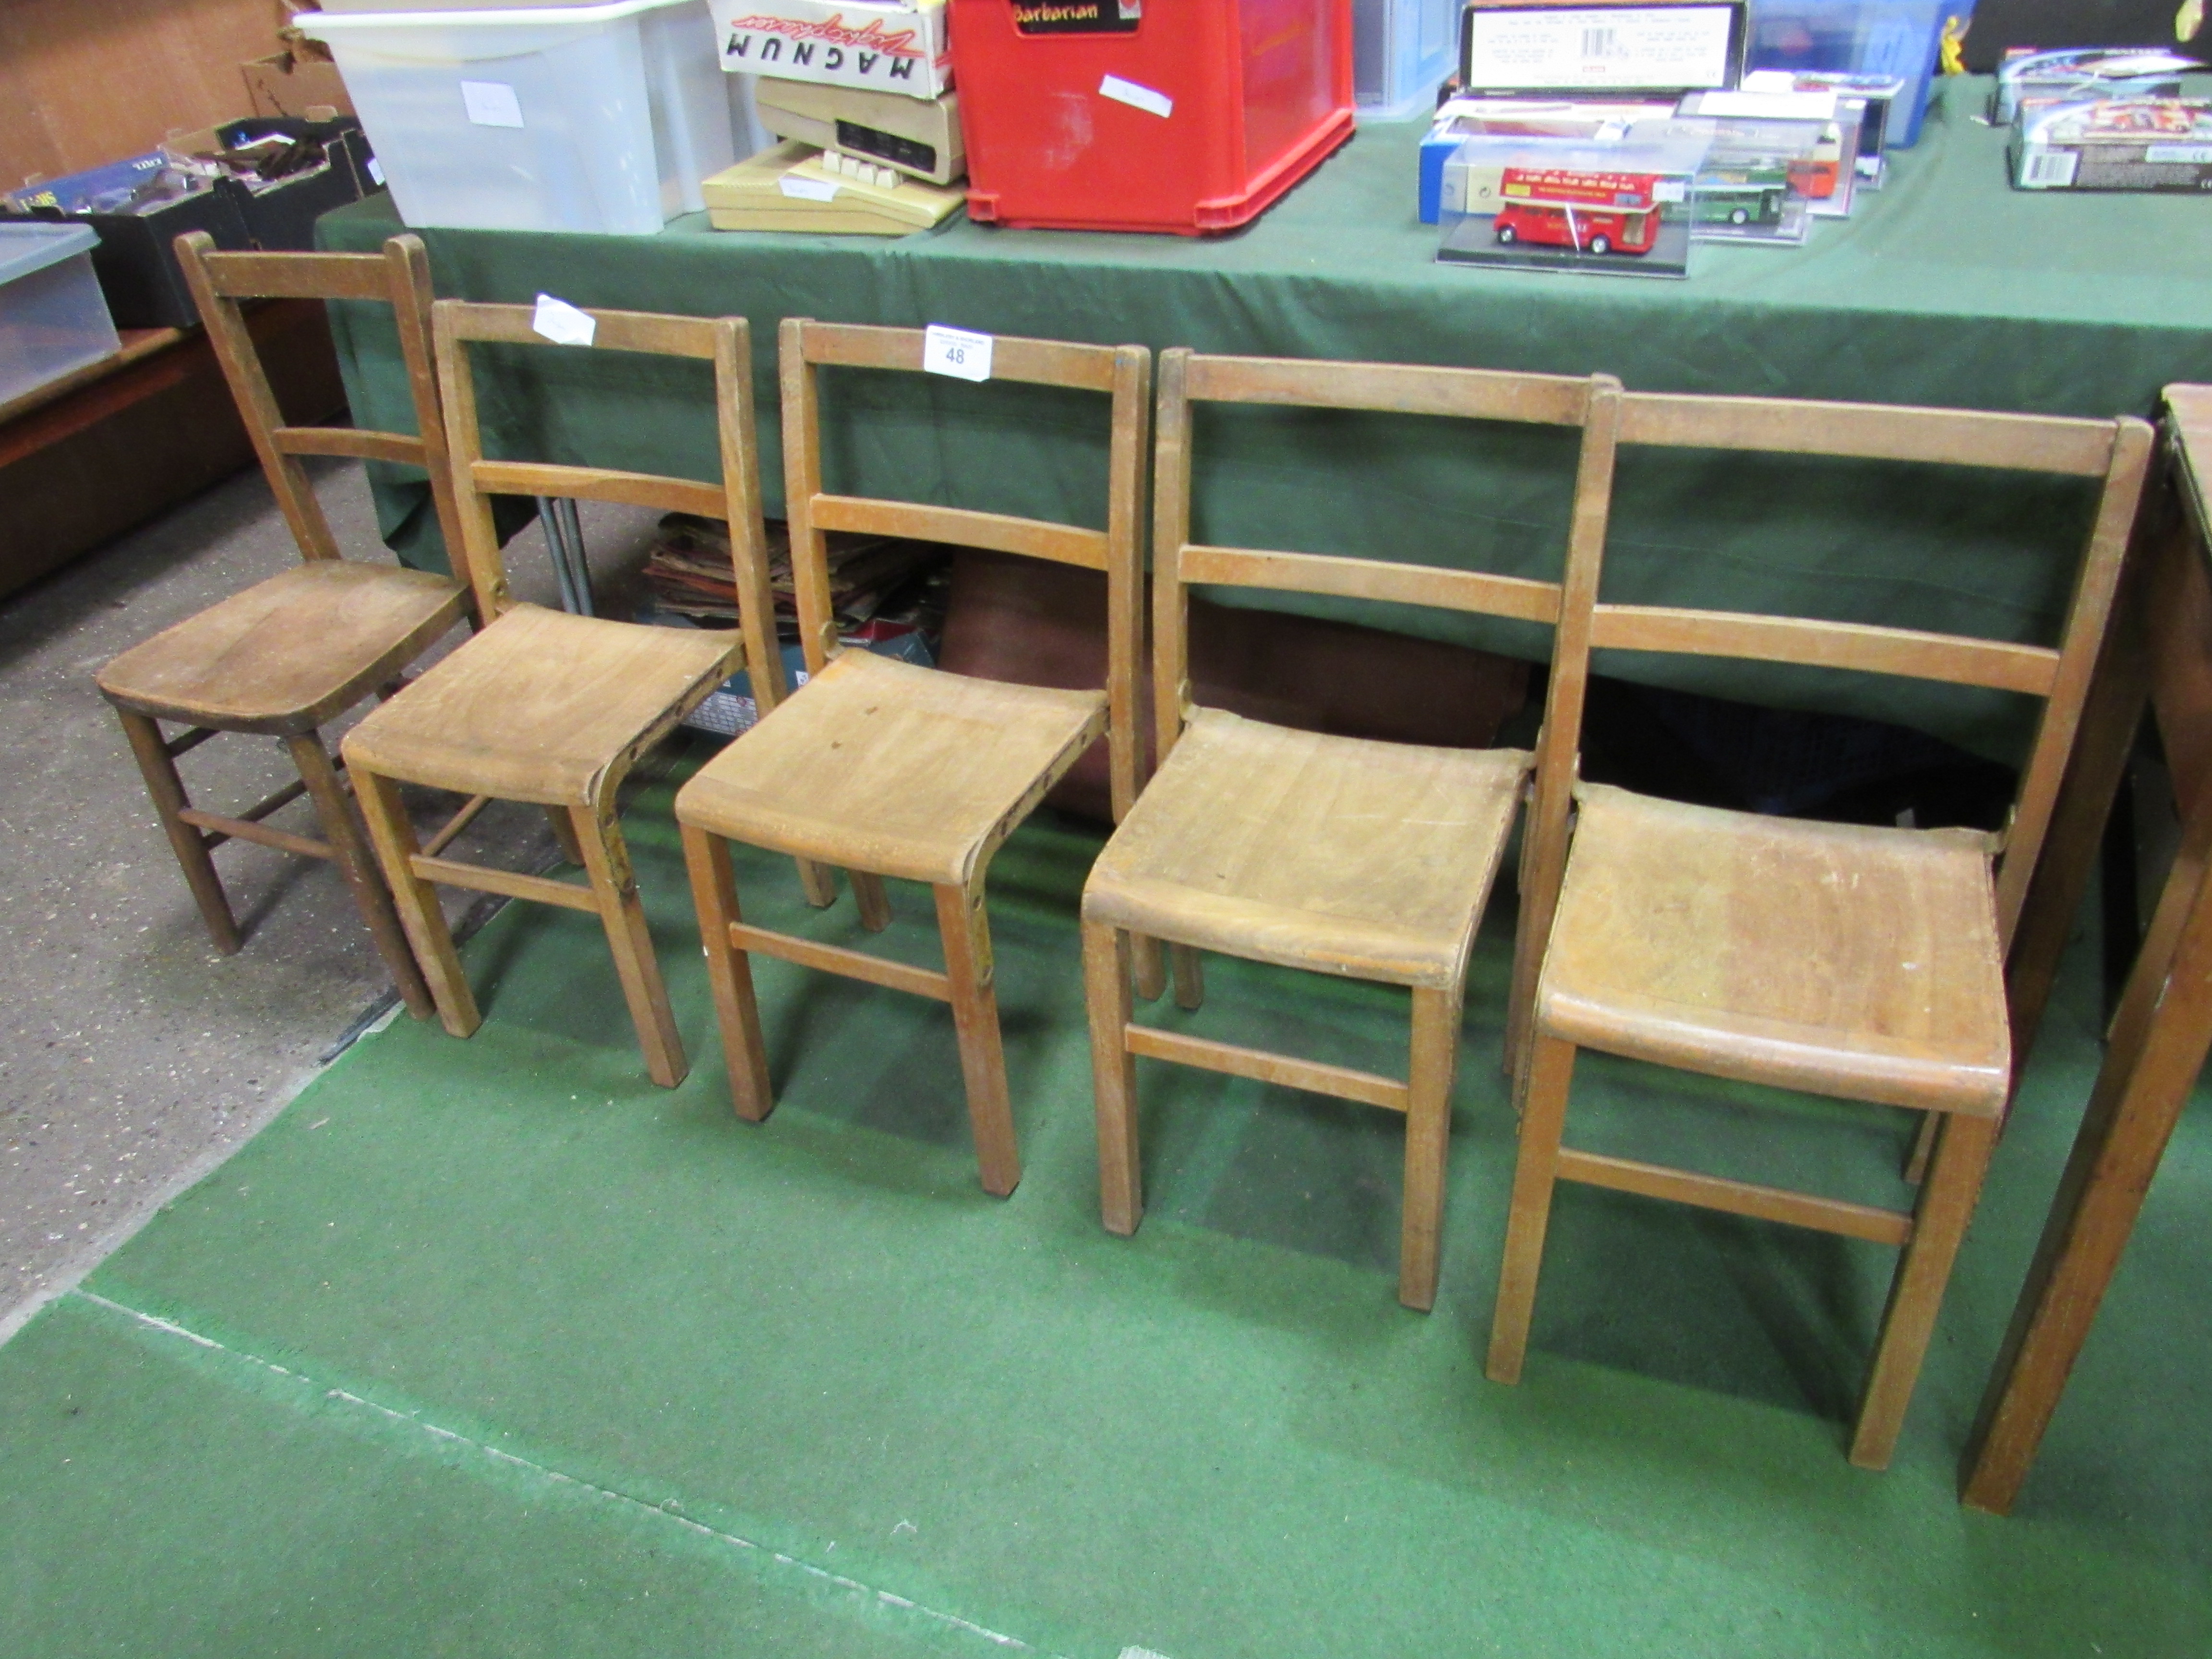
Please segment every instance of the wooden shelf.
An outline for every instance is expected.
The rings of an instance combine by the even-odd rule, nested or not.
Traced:
[[[185,331],[171,328],[118,330],[121,343],[118,351],[0,404],[0,428],[87,386],[106,379],[183,340]]]
[[[0,497],[9,507],[0,516],[0,596],[5,595],[256,462],[253,451],[212,352],[200,330],[130,330],[119,353],[0,408]],[[247,319],[283,408],[296,421],[320,420],[345,403],[323,307],[313,301],[280,301],[253,307]]]

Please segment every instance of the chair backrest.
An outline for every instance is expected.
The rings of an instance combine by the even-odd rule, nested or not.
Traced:
[[[923,372],[924,331],[789,319],[781,325],[780,361],[787,515],[801,635],[811,673],[839,649],[828,577],[827,533],[838,530],[909,538],[1039,558],[1104,573],[1107,580],[1109,779],[1116,820],[1133,805],[1144,780],[1136,699],[1142,640],[1142,496],[1150,398],[1150,349],[994,336],[990,366],[991,379],[1104,393],[1111,399],[1105,530],[950,507],[823,492],[819,367]]]
[[[1194,706],[1188,665],[1188,586],[1197,582],[1443,608],[1543,624],[1554,629],[1552,665],[1528,830],[1530,854],[1524,908],[1539,908],[1558,878],[1586,689],[1589,626],[1609,507],[1620,384],[1610,376],[1573,377],[1465,368],[1202,356],[1178,347],[1161,356],[1155,479],[1153,671],[1158,757],[1164,763]],[[1207,402],[1413,414],[1582,429],[1582,437],[1560,580],[1553,581],[1356,556],[1215,547],[1191,543],[1192,404]]]
[[[502,495],[588,500],[690,514],[726,521],[747,667],[763,714],[781,702],[787,688],[777,644],[761,512],[748,323],[741,317],[706,318],[586,309],[595,328],[590,346],[557,344],[535,331],[533,307],[441,301],[433,313],[437,363],[446,410],[453,484],[470,575],[487,623],[514,605],[489,497]],[[471,345],[475,342],[551,351],[595,350],[694,359],[712,364],[721,477],[718,483],[580,465],[485,459]]]
[[[304,558],[314,560],[343,556],[298,458],[309,455],[348,457],[417,465],[428,472],[436,514],[459,578],[462,556],[431,344],[432,287],[424,244],[411,233],[390,238],[379,254],[219,252],[206,232],[194,230],[175,240],[179,262],[272,491]],[[287,424],[240,307],[245,301],[269,299],[370,301],[392,305],[416,419],[416,433]]]
[[[1906,462],[2102,479],[2101,495],[2058,644],[2054,647],[1870,624],[1674,607],[1596,604],[1592,622],[1593,647],[1716,656],[1878,673],[2028,694],[2045,703],[2002,847],[1997,890],[2001,941],[2008,948],[2074,741],[2091,676],[2109,618],[2154,442],[2151,427],[2133,417],[2102,420],[1767,398],[1630,393],[1622,398],[1620,444]]]

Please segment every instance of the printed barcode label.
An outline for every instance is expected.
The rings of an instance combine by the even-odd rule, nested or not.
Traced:
[[[2026,152],[2023,160],[2021,182],[2025,185],[2044,187],[2069,187],[2075,180],[2079,156],[2073,151],[2035,149]]]
[[[1616,31],[1612,26],[1585,27],[1582,32],[1582,53],[1587,58],[1607,58],[1618,55]]]

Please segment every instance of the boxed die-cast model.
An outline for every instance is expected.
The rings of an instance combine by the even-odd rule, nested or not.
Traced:
[[[1508,167],[1500,183],[1501,204],[1493,221],[1493,234],[1501,245],[1522,240],[1597,254],[1643,255],[1656,245],[1660,217],[1656,194],[1667,181],[1654,174],[1581,172],[1571,169]]]

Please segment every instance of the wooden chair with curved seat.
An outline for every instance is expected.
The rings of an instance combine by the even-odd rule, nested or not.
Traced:
[[[2100,421],[1777,400],[1630,394],[1621,412],[1621,445],[1771,453],[2063,475],[2101,481],[2101,495],[2056,647],[1784,617],[1600,602],[1592,617],[1593,646],[1856,670],[2025,694],[2044,704],[2008,826],[2002,834],[1834,824],[1682,805],[1584,785],[1535,1000],[1514,1191],[1487,1365],[1492,1379],[1511,1383],[1522,1372],[1554,1182],[1573,1181],[1902,1247],[1850,1449],[1853,1463],[1880,1469],[1890,1458],[2006,1103],[2011,1071],[2004,963],[2072,746],[2141,491],[2152,433],[2137,419]],[[1932,1166],[1910,1213],[1564,1146],[1562,1139],[1574,1059],[1585,1048],[1696,1073],[1932,1113],[1940,1120]]]
[[[787,509],[808,684],[691,779],[677,799],[736,1109],[749,1121],[764,1120],[774,1105],[748,955],[755,951],[951,1004],[983,1187],[996,1195],[1012,1193],[1021,1175],[1000,1041],[984,892],[991,858],[1048,789],[1103,733],[1109,744],[1113,806],[1126,812],[1141,782],[1135,680],[1141,640],[1141,499],[1151,354],[1146,349],[998,337],[993,343],[992,378],[1102,393],[1111,401],[1104,531],[948,507],[823,493],[817,367],[917,372],[923,368],[923,331],[787,319],[781,325],[781,356]],[[824,533],[834,529],[910,537],[1052,560],[1107,574],[1109,682],[1103,690],[1057,690],[968,678],[840,647],[830,600]],[[881,877],[930,884],[948,965],[936,972],[746,925],[739,911],[727,846],[733,840],[842,866],[850,872],[864,926],[878,932],[890,921]]]
[[[1399,1294],[1405,1305],[1426,1311],[1436,1297],[1450,1110],[1468,952],[1527,784],[1535,779],[1524,860],[1523,926],[1540,928],[1563,834],[1587,670],[1586,622],[1609,497],[1617,381],[1479,370],[1205,356],[1178,349],[1162,356],[1156,472],[1153,659],[1159,771],[1096,861],[1082,899],[1082,925],[1105,1226],[1133,1234],[1143,1213],[1133,1059],[1168,1060],[1375,1105],[1407,1116]],[[1192,406],[1204,401],[1419,413],[1467,422],[1581,428],[1574,506],[1559,580],[1354,557],[1198,545],[1191,543]],[[1537,751],[1436,748],[1297,731],[1194,705],[1188,665],[1188,595],[1196,583],[1326,594],[1513,617],[1555,629],[1551,693]],[[1410,1063],[1407,1081],[1134,1024],[1127,954],[1132,934],[1169,942],[1181,1006],[1200,1002],[1198,950],[1410,988]]]
[[[343,875],[399,993],[418,1018],[432,1012],[430,998],[319,729],[392,683],[426,648],[472,611],[464,583],[430,573],[345,560],[302,466],[301,456],[354,457],[425,467],[447,547],[459,549],[429,337],[430,280],[422,242],[411,234],[392,238],[379,254],[217,252],[205,232],[179,237],[177,253],[216,354],[303,562],[188,618],[120,654],[99,672],[97,684],[118,712],[168,838],[216,949],[228,954],[240,948],[240,934],[210,853],[233,838],[334,862]],[[384,303],[392,306],[419,427],[417,434],[287,424],[240,312],[241,302],[265,297]],[[175,764],[179,757],[223,732],[272,735],[284,741],[300,778],[234,817],[193,806]],[[304,793],[312,798],[324,836],[320,841],[273,827],[264,821]],[[188,727],[173,739],[163,737],[162,720]]]
[[[434,887],[445,883],[591,912],[600,917],[652,1080],[672,1088],[688,1070],[618,821],[618,790],[634,764],[731,674],[749,665],[759,707],[772,710],[784,695],[764,551],[755,454],[748,331],[744,321],[594,310],[591,346],[556,345],[533,331],[532,307],[440,301],[434,310],[434,343],[448,422],[453,486],[483,630],[349,732],[343,745],[378,853],[447,1030],[471,1036],[482,1021]],[[557,350],[593,349],[693,359],[711,365],[722,476],[719,482],[484,458],[471,343]],[[696,514],[727,520],[740,610],[738,634],[658,628],[560,612],[513,599],[491,510],[494,494],[593,500]],[[444,839],[421,846],[399,800],[401,782],[545,806],[571,861],[585,866],[587,885],[441,857]]]

